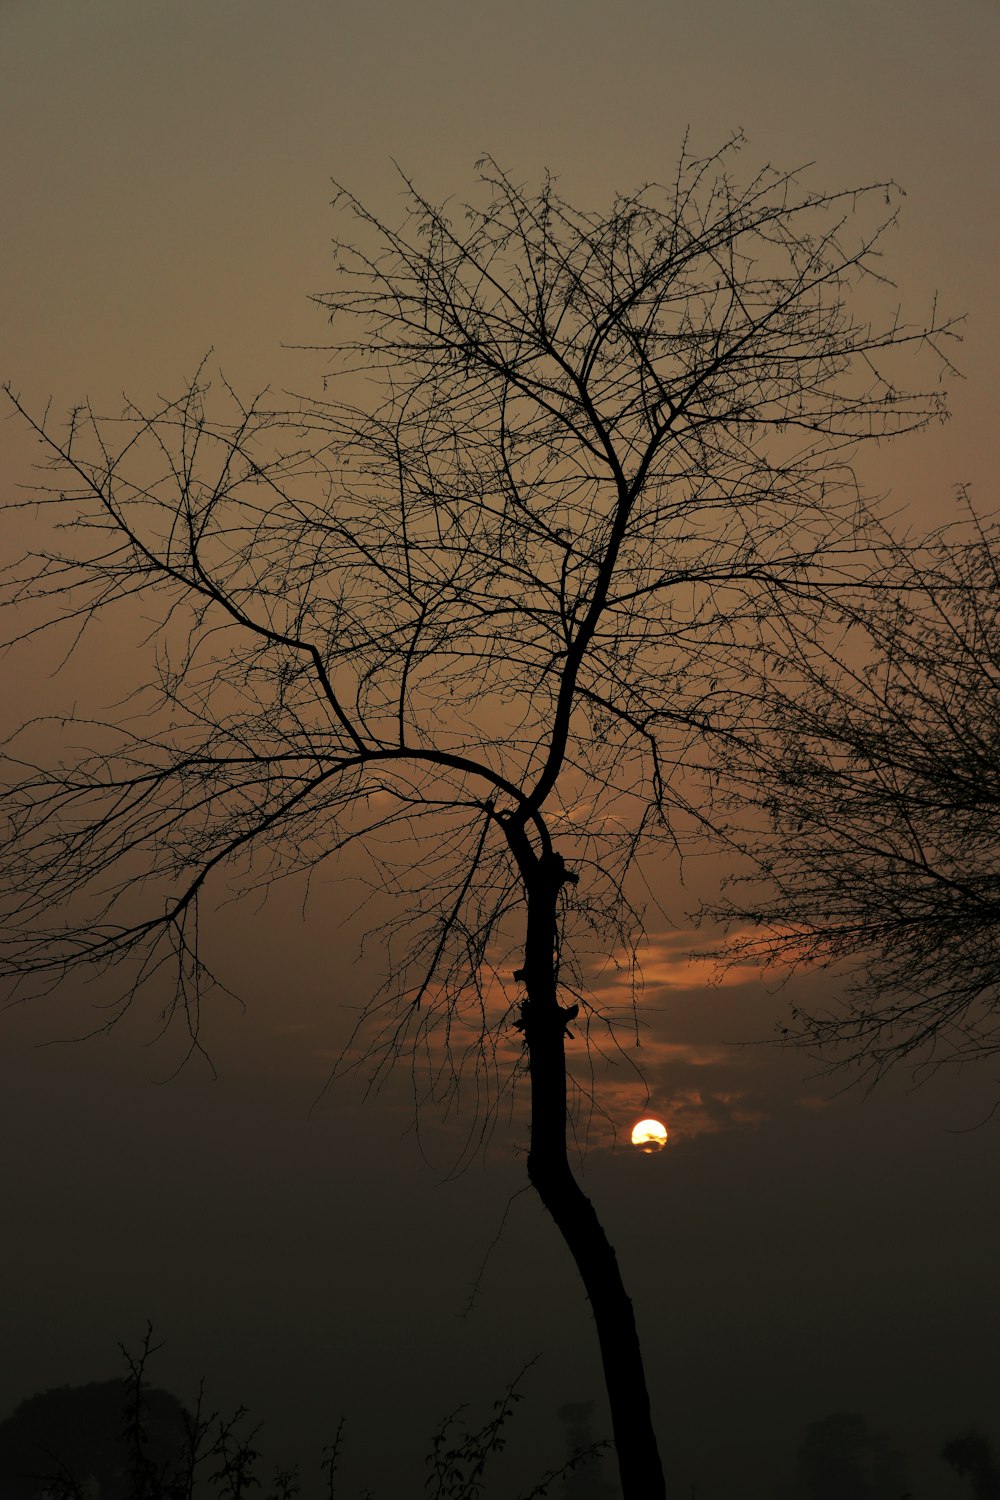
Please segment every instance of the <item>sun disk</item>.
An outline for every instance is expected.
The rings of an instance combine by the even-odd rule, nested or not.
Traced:
[[[639,1147],[644,1153],[649,1154],[660,1151],[667,1144],[668,1132],[665,1126],[658,1120],[651,1118],[646,1118],[641,1120],[632,1128],[631,1141],[633,1145]]]

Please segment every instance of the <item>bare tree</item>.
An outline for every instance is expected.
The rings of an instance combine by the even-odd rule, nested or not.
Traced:
[[[772,620],[816,631],[831,594],[866,566],[868,517],[850,463],[858,442],[918,428],[940,414],[941,319],[907,325],[884,299],[881,247],[894,218],[892,184],[824,195],[770,168],[738,188],[727,171],[733,143],[708,161],[682,155],[674,181],[617,198],[602,214],[573,209],[550,180],[531,194],[485,160],[475,206],[438,210],[406,182],[410,215],[394,230],[341,191],[350,236],[338,244],[337,291],[319,299],[333,321],[332,371],[323,397],[282,412],[264,399],[219,410],[200,379],[179,399],[108,421],[81,407],[63,433],[31,421],[60,472],[58,490],[28,497],[62,524],[7,580],[11,601],[81,627],[136,598],[154,619],[155,673],[123,724],[91,726],[95,751],[53,768],[9,742],[9,849],[17,894],[8,913],[4,966],[20,983],[56,983],[73,970],[123,970],[122,1005],[172,965],[174,1006],[195,1034],[207,976],[198,947],[199,900],[317,871],[353,844],[367,850],[378,885],[401,898],[389,940],[394,981],[372,1004],[365,1041],[376,1072],[402,1054],[423,1056],[445,1094],[471,1064],[489,1088],[523,1067],[531,1079],[529,1176],[575,1259],[597,1323],[624,1496],[653,1500],[665,1492],[633,1313],[610,1242],[571,1170],[567,1150],[567,1037],[597,1040],[604,1020],[585,988],[587,957],[631,941],[637,923],[623,884],[639,853],[708,828],[708,812],[691,792],[706,737],[741,735],[739,691],[771,638]],[[939,354],[928,391],[904,393],[895,364],[912,349]]]
[[[785,1035],[876,1077],[901,1059],[923,1068],[1000,1052],[1000,532],[972,515],[968,523],[946,527],[917,549],[894,548],[865,592],[841,599],[839,652],[826,658],[789,649],[769,700],[759,754],[730,765],[732,780],[769,815],[770,832],[752,851],[768,881],[762,898],[730,902],[728,917],[751,927],[752,935],[732,948],[770,963],[846,963],[850,975],[844,998],[824,1011],[796,1010]]]

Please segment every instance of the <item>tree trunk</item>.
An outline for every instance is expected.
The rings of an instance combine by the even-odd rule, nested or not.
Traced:
[[[665,1484],[652,1420],[644,1370],[631,1301],[625,1291],[614,1250],[592,1205],[572,1175],[567,1153],[567,1091],[565,1057],[566,1012],[557,1002],[557,907],[559,891],[567,878],[561,857],[553,853],[541,856],[528,884],[528,909],[524,967],[519,975],[528,991],[520,1013],[528,1050],[531,1087],[531,1137],[528,1164],[529,1178],[559,1230],[580,1272],[596,1323],[616,1445],[623,1500],[665,1500]]]

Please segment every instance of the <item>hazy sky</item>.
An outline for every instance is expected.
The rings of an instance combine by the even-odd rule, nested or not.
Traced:
[[[745,129],[744,168],[814,164],[808,180],[833,188],[894,177],[908,193],[886,260],[906,312],[924,316],[933,297],[967,317],[949,425],[870,456],[864,471],[919,527],[950,514],[957,482],[993,509],[1000,338],[996,92],[1000,7],[994,0],[766,0],[402,3],[398,0],[0,0],[3,275],[0,279],[0,373],[34,406],[175,392],[208,349],[236,387],[315,387],[322,358],[282,346],[323,343],[325,322],[307,296],[330,287],[331,177],[390,218],[400,191],[394,161],[433,199],[466,192],[481,152],[530,184],[548,167],[581,207],[672,172],[685,130],[699,152]],[[590,1319],[561,1244],[529,1195],[516,1198],[470,1315],[461,1317],[480,1264],[524,1175],[520,1119],[500,1129],[485,1162],[446,1180],[466,1119],[412,1134],[405,1086],[369,1103],[336,1090],[308,1113],[369,976],[332,911],[309,930],[280,899],[260,918],[227,912],[214,938],[248,1010],[222,1003],[206,1023],[218,1081],[196,1063],[171,1079],[177,1048],[156,1042],[155,1016],[137,1015],[107,1040],[39,1048],[68,1030],[86,997],[71,993],[38,1010],[2,1016],[3,1308],[0,1413],[42,1386],[105,1377],[149,1317],[167,1343],[159,1378],[184,1398],[203,1369],[219,1402],[252,1404],[286,1455],[327,1440],[321,1424],[348,1415],[349,1468],[388,1496],[420,1492],[419,1443],[436,1416],[468,1397],[489,1399],[536,1352],[525,1438],[541,1456],[559,1456],[558,1406],[600,1394]],[[996,1121],[974,1130],[1000,1089],[990,1067],[913,1092],[901,1078],[869,1098],[835,1097],[802,1056],[727,1044],[766,1035],[788,1000],[750,979],[709,991],[702,966],[683,971],[684,934],[657,935],[646,974],[652,1102],[684,1138],[656,1159],[612,1149],[598,1132],[585,1162],[585,1184],[607,1217],[640,1317],[668,1468],[682,1495],[765,1500],[787,1474],[803,1424],[834,1410],[860,1410],[912,1454],[920,1498],[960,1494],[932,1454],[957,1427],[1000,1422]],[[30,475],[31,445],[6,421],[0,467],[5,492]],[[624,1073],[607,1081],[624,1130],[645,1098]],[[39,691],[14,664],[6,711],[23,713]],[[392,1421],[407,1445],[394,1471],[378,1424]]]

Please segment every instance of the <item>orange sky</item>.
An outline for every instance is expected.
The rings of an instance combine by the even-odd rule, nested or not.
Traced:
[[[934,294],[967,317],[949,425],[866,456],[863,472],[920,526],[948,516],[958,481],[986,511],[994,507],[1000,336],[997,80],[1000,7],[994,0],[705,0],[495,0],[0,0],[0,195],[5,223],[0,301],[0,373],[33,406],[176,392],[208,348],[236,387],[314,389],[323,358],[281,346],[324,342],[324,316],[306,299],[331,285],[332,176],[391,219],[399,164],[432,199],[464,193],[481,151],[530,184],[548,167],[581,206],[672,172],[684,131],[706,153],[742,126],[746,169],[814,162],[809,181],[830,188],[894,177],[908,192],[887,265],[907,314],[919,319]],[[225,920],[217,936],[250,1011],[224,1003],[209,1024],[221,1082],[196,1070],[161,1088],[174,1054],[143,1045],[156,1029],[148,1017],[83,1050],[34,1047],[66,1025],[74,1003],[2,1018],[13,1073],[0,1091],[5,1180],[19,1230],[0,1245],[6,1283],[19,1289],[0,1339],[15,1355],[0,1376],[0,1412],[42,1385],[103,1377],[114,1364],[114,1343],[157,1317],[170,1346],[162,1378],[184,1396],[202,1366],[223,1386],[218,1399],[266,1407],[278,1441],[321,1443],[314,1423],[339,1402],[358,1425],[380,1401],[408,1410],[412,1442],[473,1383],[490,1399],[523,1357],[542,1347],[555,1404],[598,1394],[590,1331],[550,1228],[520,1199],[472,1324],[457,1320],[475,1270],[524,1171],[515,1130],[500,1129],[488,1166],[443,1185],[408,1129],[405,1086],[363,1108],[350,1090],[306,1117],[330,1056],[331,999],[357,1005],[369,971],[351,970],[352,938],[329,923],[303,941],[280,899],[264,926]],[[891,1427],[930,1465],[937,1434],[995,1416],[997,1218],[983,1201],[995,1132],[956,1135],[989,1109],[990,1077],[909,1096],[901,1080],[870,1101],[833,1099],[802,1057],[728,1045],[768,1031],[783,1003],[746,974],[720,992],[676,975],[683,933],[657,937],[645,987],[651,1111],[674,1109],[679,1144],[654,1158],[630,1156],[596,1127],[587,1184],[606,1209],[650,1336],[650,1368],[679,1494],[727,1495],[727,1452],[738,1455],[742,1500],[774,1495],[804,1421],[846,1404]],[[598,1078],[625,1131],[646,1097],[624,1066]],[[4,422],[0,482],[7,491],[30,472],[31,446]],[[433,1163],[447,1166],[463,1119],[423,1143]],[[402,1347],[417,1349],[429,1374],[417,1398]],[[26,713],[35,689],[24,672],[5,701]],[[948,1312],[928,1312],[929,1288],[948,1286]],[[549,1291],[525,1291],[526,1266]]]

